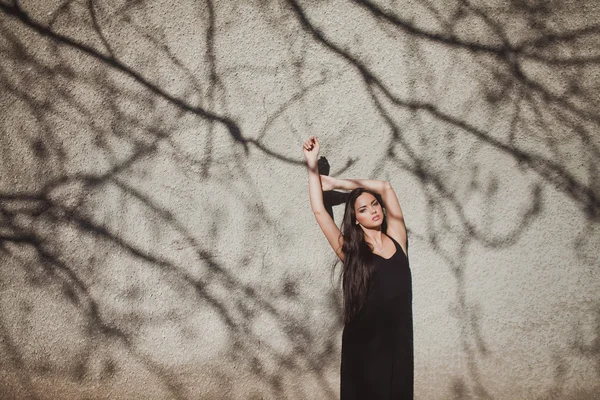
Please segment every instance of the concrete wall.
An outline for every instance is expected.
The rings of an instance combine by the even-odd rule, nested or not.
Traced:
[[[414,284],[416,399],[596,399],[600,397],[600,134],[600,7],[595,0],[567,1],[422,0],[408,1],[162,1],[140,0],[66,1],[0,0],[0,260],[0,390],[2,399],[336,399],[339,385],[340,316],[339,267],[310,212],[300,142],[318,134],[333,176],[389,179],[397,191],[407,219]],[[333,206],[336,222],[341,220],[341,206]]]

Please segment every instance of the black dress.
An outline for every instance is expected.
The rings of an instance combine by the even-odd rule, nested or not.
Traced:
[[[399,244],[392,239],[397,251],[389,260],[373,254],[374,269],[366,302],[356,317],[344,327],[342,342],[341,373],[341,400],[413,400],[413,377],[414,373],[413,350],[412,293],[411,274],[407,257]]]

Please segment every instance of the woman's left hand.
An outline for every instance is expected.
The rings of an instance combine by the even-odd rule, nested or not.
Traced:
[[[325,175],[320,175],[321,185],[322,187],[322,191],[330,191],[335,189],[336,187],[336,178]]]

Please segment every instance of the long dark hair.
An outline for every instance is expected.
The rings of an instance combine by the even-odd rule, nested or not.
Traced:
[[[365,239],[364,231],[356,222],[355,202],[358,197],[364,193],[371,193],[384,208],[384,205],[379,195],[369,190],[362,188],[358,188],[349,193],[345,208],[344,217],[341,226],[341,231],[343,238],[343,245],[342,250],[344,254],[344,259],[342,275],[343,298],[344,304],[344,324],[348,324],[358,313],[365,303],[369,288],[369,282],[374,269],[372,249]],[[387,222],[384,214],[384,220],[382,226],[382,232],[385,233],[387,229]]]

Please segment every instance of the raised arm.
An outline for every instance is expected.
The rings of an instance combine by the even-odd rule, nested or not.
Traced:
[[[304,143],[303,150],[308,169],[309,194],[311,207],[317,221],[320,227],[334,251],[343,262],[344,256],[342,250],[343,240],[339,229],[331,217],[327,212],[323,202],[322,184],[318,169],[318,157],[320,145],[316,137],[313,136]]]
[[[328,189],[351,190],[361,187],[372,191],[381,195],[382,200],[386,209],[387,219],[387,235],[393,238],[399,243],[406,253],[407,249],[407,239],[406,228],[403,215],[402,210],[395,192],[390,183],[386,181],[376,180],[348,179],[338,179],[327,176],[322,176],[323,181],[322,185]]]

